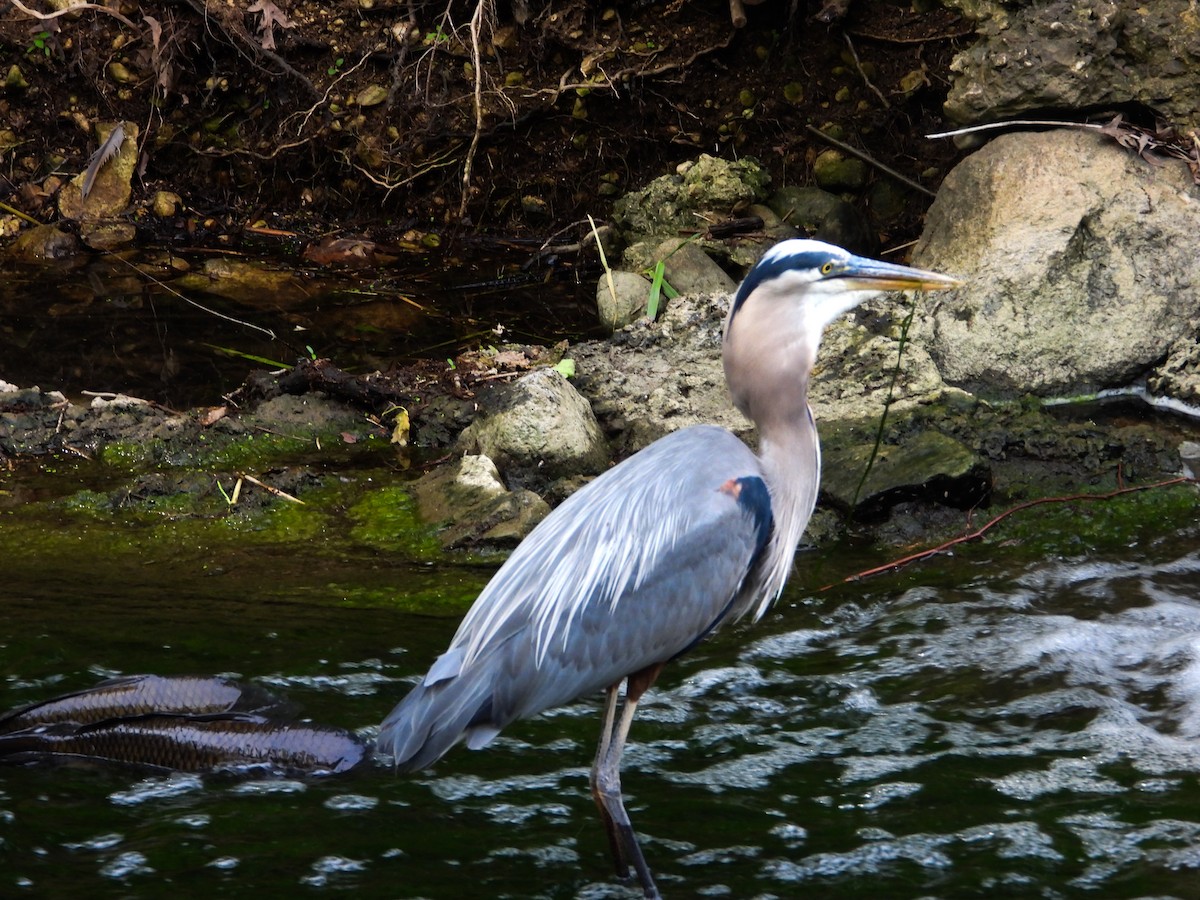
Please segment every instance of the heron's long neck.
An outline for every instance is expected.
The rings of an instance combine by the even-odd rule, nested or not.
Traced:
[[[761,423],[759,454],[766,482],[771,495],[774,524],[770,543],[761,562],[760,574],[762,595],[753,613],[755,618],[760,617],[782,590],[791,570],[796,549],[812,514],[818,494],[821,469],[819,439],[812,415],[805,398],[802,411],[797,418],[784,422],[775,421]]]
[[[759,456],[771,498],[774,523],[771,540],[757,570],[753,604],[747,611],[757,619],[780,593],[790,573],[795,551],[811,516],[819,489],[820,453],[817,431],[807,400],[808,381],[820,337],[797,327],[794,319],[769,320],[762,306],[739,314],[737,322],[727,323],[724,357],[726,376],[736,405],[756,424],[760,437]]]

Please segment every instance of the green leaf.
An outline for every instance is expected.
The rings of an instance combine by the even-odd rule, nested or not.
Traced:
[[[575,361],[570,358],[564,358],[554,366],[554,369],[568,379],[574,377],[576,373],[576,368]]]
[[[202,344],[215,351],[232,357],[244,359],[251,362],[269,366],[275,369],[288,369],[292,367],[289,364],[268,358],[234,349],[206,343]]]
[[[652,274],[651,286],[646,311],[647,317],[653,320],[657,318],[660,298],[663,289],[665,265],[660,259],[655,265]]]

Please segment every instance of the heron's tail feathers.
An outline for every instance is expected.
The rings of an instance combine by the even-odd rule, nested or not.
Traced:
[[[499,733],[501,728],[491,722],[493,688],[490,679],[464,675],[430,684],[421,682],[391,711],[382,724],[377,742],[378,752],[392,756],[396,769],[403,771],[417,771],[433,764],[460,741],[465,740],[472,749],[482,748]]]

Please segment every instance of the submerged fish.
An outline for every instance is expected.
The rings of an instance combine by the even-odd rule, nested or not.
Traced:
[[[60,723],[0,734],[0,762],[64,761],[71,759],[120,762],[174,771],[197,772],[263,767],[288,774],[343,774],[358,765],[367,755],[366,743],[346,730],[305,723],[282,722],[251,715],[178,716],[150,714],[83,725]]]
[[[36,726],[62,723],[89,724],[116,718],[154,713],[172,713],[202,715],[229,712],[261,712],[279,705],[280,701],[264,689],[240,684],[223,678],[192,676],[167,677],[154,675],[131,675],[108,680],[96,686],[0,713],[0,733],[29,729]]]
[[[367,756],[365,742],[343,729],[282,720],[278,714],[285,706],[279,698],[264,689],[216,677],[137,675],[112,679],[93,687],[0,713],[0,763],[43,762],[81,760],[118,762],[168,770],[194,772],[262,767],[290,774],[330,774],[346,772]]]

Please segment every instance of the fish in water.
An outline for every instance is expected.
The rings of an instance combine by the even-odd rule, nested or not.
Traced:
[[[231,712],[261,712],[278,707],[281,702],[264,689],[240,684],[224,678],[201,676],[167,677],[149,674],[124,676],[107,680],[95,686],[0,713],[0,733],[29,729],[36,726],[61,723],[90,724],[110,719],[152,713],[201,715]]]
[[[282,722],[251,715],[177,716],[151,714],[84,725],[57,724],[0,735],[0,762],[72,761],[77,760],[116,762],[172,771],[193,772],[263,768],[289,775],[343,774],[357,766],[368,755],[365,742],[345,730],[305,723]]]
[[[356,767],[367,755],[365,742],[347,730],[280,719],[283,701],[266,690],[217,677],[136,675],[111,679],[96,686],[0,713],[0,763],[18,763],[68,761],[118,762],[160,769],[189,772],[251,768],[264,768],[289,774],[339,774]]]

